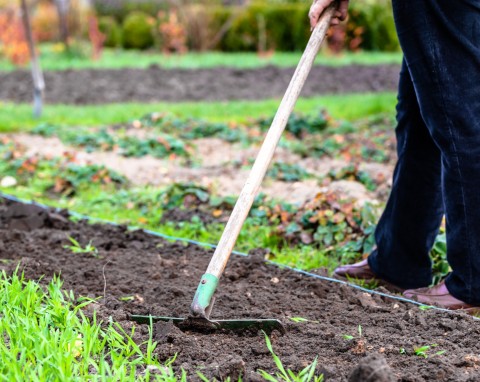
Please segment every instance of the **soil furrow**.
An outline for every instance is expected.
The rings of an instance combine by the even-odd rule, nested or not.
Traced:
[[[282,97],[292,76],[294,68],[280,68],[272,66],[255,69],[216,68],[212,69],[164,69],[154,66],[146,69],[88,70],[75,70],[45,72],[46,90],[46,102],[53,104],[96,104],[121,102],[188,101],[201,101],[254,100]],[[353,66],[332,67],[314,66],[302,93],[304,97],[327,94],[391,91],[396,90],[400,68],[396,65],[383,65],[371,66],[351,65]],[[30,102],[32,97],[31,75],[29,71],[21,70],[12,72],[0,72],[0,99],[16,102]]]

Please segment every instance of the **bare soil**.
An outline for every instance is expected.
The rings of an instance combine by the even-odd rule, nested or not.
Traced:
[[[276,318],[284,321],[287,331],[285,335],[275,332],[271,334],[274,349],[287,367],[298,371],[318,357],[318,372],[324,373],[327,381],[480,381],[480,324],[467,315],[430,310],[422,311],[418,307],[313,278],[264,263],[262,250],[255,250],[247,257],[233,256],[221,281],[213,314],[214,318]],[[111,316],[129,330],[133,324],[128,319],[130,313],[185,316],[198,282],[208,263],[211,252],[195,246],[168,242],[139,231],[130,232],[122,227],[69,222],[65,212],[55,213],[37,207],[0,200],[0,257],[7,272],[12,272],[19,262],[28,279],[41,279],[42,284],[48,282],[54,274],[61,274],[65,288],[74,290],[77,296],[102,297],[98,303],[90,305],[86,311],[91,316],[95,310],[98,317],[105,321]],[[262,380],[256,372],[260,368],[274,373],[275,367],[261,333],[251,332],[238,333],[222,332],[207,334],[181,331],[169,323],[159,323],[154,326],[154,339],[159,342],[156,353],[163,361],[178,353],[175,365],[186,369],[193,381],[197,368],[209,378],[237,377],[241,374],[246,382]],[[99,251],[100,258],[71,253],[63,248],[69,235],[86,245],[91,239]],[[438,344],[424,358],[414,355],[414,347]],[[148,339],[148,327],[142,326],[135,333],[135,341]],[[292,322],[291,317],[303,317],[311,321],[301,323]],[[124,296],[134,296],[133,301],[121,301]],[[352,340],[345,339],[343,335],[352,335]],[[357,328],[360,324],[362,328],[361,336]],[[436,355],[441,349],[447,352]]]
[[[46,89],[46,102],[54,104],[97,104],[121,102],[184,101],[200,101],[252,100],[282,97],[293,74],[294,68],[280,68],[273,66],[256,69],[242,69],[222,68],[189,70],[185,69],[163,69],[155,65],[147,69],[85,70],[50,71],[45,73]],[[354,65],[341,67],[332,67],[314,66],[302,93],[303,97],[325,94],[375,92],[396,90],[400,68],[398,65],[387,65],[369,66]],[[32,79],[29,71],[21,70],[10,72],[0,72],[0,99],[16,102],[30,102],[32,98]]]

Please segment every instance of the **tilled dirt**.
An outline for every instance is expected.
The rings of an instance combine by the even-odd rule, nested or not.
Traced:
[[[295,68],[280,68],[271,66],[255,69],[216,68],[212,69],[163,69],[154,65],[147,69],[85,70],[50,71],[45,73],[46,90],[45,94],[46,102],[54,104],[96,104],[122,102],[185,101],[199,101],[256,100],[283,96]],[[314,66],[302,93],[305,97],[324,94],[391,91],[396,89],[400,67],[396,65],[387,65],[369,66],[354,65],[350,66],[334,67]],[[7,100],[17,102],[30,102],[33,96],[30,71],[20,70],[12,72],[0,72],[0,100]]]
[[[274,331],[271,336],[274,349],[287,367],[298,371],[318,357],[317,372],[324,373],[327,381],[480,381],[480,325],[469,316],[429,310],[423,311],[414,306],[368,294],[264,263],[261,251],[255,251],[247,258],[233,256],[221,281],[213,314],[215,318],[277,318],[285,323],[287,331],[284,336]],[[90,315],[95,309],[100,319],[107,320],[110,316],[129,330],[133,324],[127,320],[130,313],[172,315],[185,315],[201,275],[205,269],[211,253],[199,247],[167,242],[139,231],[130,232],[121,227],[68,222],[65,213],[46,212],[38,207],[0,201],[0,259],[9,261],[6,270],[12,273],[19,261],[28,279],[38,279],[45,274],[41,282],[45,283],[55,274],[62,274],[65,289],[73,289],[77,296],[104,297],[87,308]],[[154,338],[158,343],[156,354],[164,361],[177,353],[176,368],[186,368],[192,380],[196,379],[194,371],[199,368],[207,377],[221,379],[231,375],[235,381],[240,373],[245,381],[261,380],[256,370],[261,369],[274,372],[274,364],[261,333],[248,332],[242,333],[220,332],[208,334],[181,331],[170,323],[157,323],[154,328]],[[69,235],[86,245],[91,239],[99,251],[99,258],[69,252],[63,248]],[[437,344],[424,358],[414,355],[414,347]],[[147,326],[136,331],[135,340],[142,341],[148,338]],[[311,321],[301,323],[292,322],[291,317],[303,317]],[[126,303],[120,299],[132,295],[134,300]],[[349,341],[344,335],[354,336]]]

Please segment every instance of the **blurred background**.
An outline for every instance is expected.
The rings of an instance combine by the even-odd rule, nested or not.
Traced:
[[[100,59],[104,50],[121,49],[168,53],[202,52],[206,51],[227,52],[256,52],[266,55],[276,52],[300,51],[304,48],[310,33],[307,17],[310,2],[302,0],[221,0],[197,1],[163,0],[28,0],[35,41],[41,45],[42,54],[73,60]],[[335,52],[349,51],[354,52],[362,50],[392,52],[399,50],[389,0],[359,0],[352,3],[349,21],[331,31],[326,49]],[[0,4],[1,10],[0,39],[3,47],[1,56],[15,65],[25,64],[28,60],[27,49],[22,44],[22,29],[18,3],[6,0],[2,0]]]

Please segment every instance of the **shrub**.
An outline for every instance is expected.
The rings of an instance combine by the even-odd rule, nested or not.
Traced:
[[[152,19],[146,13],[137,11],[129,14],[125,19],[123,23],[123,47],[127,49],[148,49],[154,45],[154,36]]]
[[[185,27],[180,21],[176,12],[172,9],[167,15],[163,12],[159,12],[158,18],[159,20],[158,30],[160,39],[161,50],[166,53],[174,52],[179,53],[185,53],[187,50],[187,33]]]
[[[251,6],[243,10],[237,9],[233,10],[235,17],[231,27],[222,40],[220,44],[221,50],[228,51],[256,51],[258,48],[258,37],[259,33],[257,16],[259,12],[258,8],[254,6]]]
[[[264,18],[266,29],[266,48],[284,51],[303,50],[310,36],[308,17],[309,3],[287,3],[269,4],[256,2],[246,8],[232,7],[232,12],[236,13],[236,17],[232,26],[219,45],[220,50],[231,51],[254,51],[258,49],[259,41],[259,18]],[[386,0],[378,0],[374,2],[366,0],[358,0],[351,5],[349,21],[332,30],[333,34],[329,39],[329,43],[336,50],[346,49],[353,50],[375,50],[394,51],[399,49],[390,3]]]
[[[136,11],[144,12],[145,13],[152,17],[156,16],[160,10],[164,10],[168,9],[168,0],[93,0],[92,4],[95,11],[98,16],[112,16],[118,20],[116,21],[123,22],[128,17],[131,12]]]
[[[35,38],[38,42],[54,41],[58,39],[59,32],[58,21],[58,15],[56,7],[53,3],[49,3],[41,2],[38,6],[32,9],[31,16],[32,27]]]
[[[23,26],[18,14],[12,9],[8,9],[0,11],[0,57],[3,56],[16,65],[23,65],[27,63],[30,58],[28,46],[25,39]]]
[[[121,46],[122,42],[122,30],[120,26],[113,16],[103,16],[98,19],[98,25],[99,29],[105,36],[104,46],[111,47],[115,48]]]
[[[346,47],[352,49],[357,46],[362,49],[367,50],[394,51],[399,50],[399,45],[396,33],[390,2],[383,0],[378,0],[374,3],[364,0],[360,0],[352,4],[349,15],[349,19],[346,28]]]

